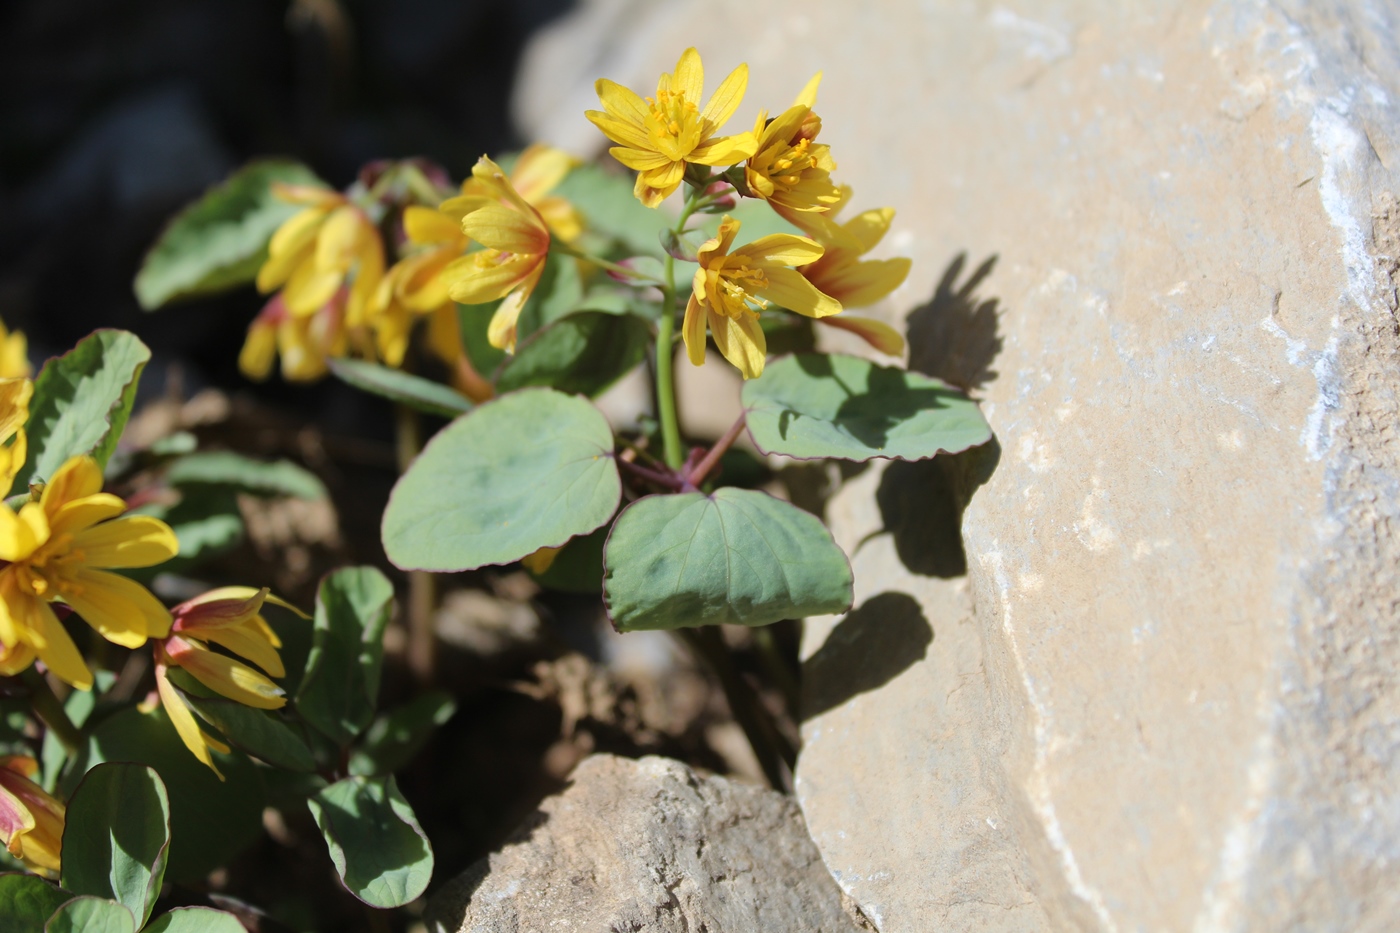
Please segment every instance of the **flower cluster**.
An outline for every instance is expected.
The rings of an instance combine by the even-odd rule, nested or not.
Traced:
[[[620,163],[638,172],[634,192],[647,207],[655,207],[687,181],[694,189],[681,221],[692,211],[714,206],[720,200],[712,186],[723,180],[745,195],[761,199],[806,236],[777,234],[734,248],[740,221],[725,215],[716,235],[700,247],[682,332],[690,360],[699,366],[704,360],[707,329],[722,355],[750,379],[762,373],[767,343],[758,315],[774,305],[859,334],[883,353],[902,354],[904,341],[891,327],[875,320],[834,317],[847,308],[870,305],[897,289],[909,272],[909,259],[861,260],[887,232],[894,213],[889,207],[866,212],[840,226],[831,218],[850,198],[850,189],[831,181],[836,166],[827,145],[816,141],[823,125],[814,110],[821,74],[814,75],[790,107],[771,119],[761,110],[751,131],[729,136],[716,135],[741,104],[747,86],[747,65],[736,67],[700,111],[704,75],[700,57],[693,47],[682,54],[673,72],[660,76],[655,97],[645,98],[605,78],[595,83],[603,111],[588,111],[585,116],[617,145],[609,151]],[[715,174],[710,167],[731,166]]]

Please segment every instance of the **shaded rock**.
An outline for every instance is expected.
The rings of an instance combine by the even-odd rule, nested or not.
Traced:
[[[433,933],[512,933],[527,931],[709,931],[715,933],[776,930],[850,932],[859,929],[842,908],[841,894],[823,867],[794,801],[776,792],[737,784],[720,777],[702,777],[678,761],[655,757],[632,760],[597,754],[579,765],[567,790],[546,800],[504,847],[443,888],[428,906],[427,925]]]
[[[839,882],[885,933],[939,929],[1380,930],[1400,915],[1400,576],[1400,414],[1396,282],[1400,245],[1400,10],[1364,0],[1232,0],[1130,4],[1069,0],[931,4],[902,0],[874,9],[827,1],[760,18],[742,0],[658,4],[595,0],[537,44],[517,108],[530,134],[603,149],[581,117],[600,75],[646,92],[688,44],[703,52],[709,89],[742,60],[751,64],[751,86],[733,126],[785,106],[812,72],[825,69],[817,111],[855,208],[891,205],[900,213],[878,254],[914,257],[909,282],[873,313],[908,320],[911,364],[974,389],[998,437],[1001,459],[962,512],[967,579],[923,549],[947,544],[883,513],[958,514],[963,502],[925,506],[872,471],[833,508],[832,521],[857,570],[856,621],[811,624],[804,652],[816,671],[797,786],[808,824]],[[593,31],[606,43],[570,52],[569,39]],[[899,593],[916,601],[929,637]]]

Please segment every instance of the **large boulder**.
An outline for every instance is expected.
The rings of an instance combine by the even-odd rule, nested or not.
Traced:
[[[500,850],[479,862],[435,895],[427,914],[432,933],[524,933],[528,931],[650,933],[749,933],[753,931],[803,930],[813,933],[857,933],[858,927],[842,906],[842,894],[825,870],[795,802],[780,793],[715,777],[702,777],[679,762],[655,756],[634,760],[597,754],[579,764],[566,791],[547,799]]]
[[[801,803],[828,867],[885,932],[937,929],[1388,929],[1400,913],[1400,543],[1400,446],[1395,274],[1400,262],[1400,12],[1394,2],[1331,0],[892,2],[872,6],[829,0],[771,9],[742,0],[593,0],[532,47],[516,112],[530,134],[592,152],[604,143],[581,117],[598,75],[647,91],[688,44],[701,50],[710,86],[742,59],[753,77],[737,125],[786,105],[814,70],[826,71],[817,111],[857,208],[890,204],[900,212],[881,253],[913,256],[911,280],[877,313],[910,317],[911,365],[959,382],[979,396],[999,441],[999,460],[868,472],[833,505],[833,525],[855,558],[860,601],[849,617],[811,624],[806,647],[811,712],[797,778]],[[965,497],[966,580],[931,525]]]

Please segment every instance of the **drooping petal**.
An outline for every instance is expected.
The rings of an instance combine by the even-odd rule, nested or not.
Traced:
[[[303,317],[312,315],[330,302],[344,281],[345,273],[339,269],[320,270],[314,263],[306,262],[298,266],[282,290],[282,294],[285,306],[292,315]]]
[[[168,680],[165,665],[157,663],[156,670],[157,690],[166,713],[180,738],[190,752],[217,775],[220,781],[225,781],[224,777],[213,761],[210,751],[211,741],[201,728],[183,698]]]
[[[798,272],[779,266],[764,266],[768,284],[755,290],[758,295],[794,312],[817,319],[839,313],[842,309],[842,304],[831,296],[823,293]]]
[[[0,768],[0,798],[5,804],[16,803],[28,814],[28,826],[15,833],[8,832],[13,822],[7,818],[0,821],[0,831],[6,832],[6,848],[30,867],[55,872],[59,870],[61,845],[65,819],[65,806],[31,779],[37,772],[37,763],[32,758],[13,756],[5,759],[5,766]]]
[[[543,265],[543,257],[519,256],[502,260],[499,254],[491,250],[488,254],[478,253],[470,254],[448,265],[442,273],[452,300],[467,305],[487,303],[501,298],[520,285],[534,269]]]
[[[510,293],[493,314],[488,326],[488,342],[491,346],[513,353],[516,345],[518,319],[528,296],[527,291],[522,287]]]
[[[167,641],[164,650],[171,660],[210,689],[227,698],[255,708],[276,709],[285,705],[286,701],[283,690],[261,673],[234,659],[212,651],[196,640],[173,637]]]
[[[267,587],[257,590],[246,587],[225,587],[206,593],[180,604],[172,609],[172,631],[198,633],[203,638],[203,632],[216,628],[239,625],[254,617],[261,609],[269,594]]]
[[[811,239],[790,234],[772,234],[760,238],[733,251],[734,256],[750,257],[754,260],[773,262],[783,265],[799,266],[814,262],[823,255],[824,249],[820,244]]]
[[[676,93],[683,93],[688,101],[698,107],[703,94],[703,66],[696,48],[690,47],[682,53],[673,72],[669,76],[663,75],[662,79],[665,83],[669,78],[669,89]]]
[[[709,316],[710,329],[717,347],[725,358],[738,369],[745,380],[762,375],[766,358],[766,338],[755,315],[745,314],[731,318],[711,310]]]
[[[910,258],[901,257],[885,260],[867,260],[838,266],[830,270],[815,283],[826,292],[839,300],[846,307],[865,307],[878,301],[897,289],[908,276],[912,264]]]
[[[143,644],[147,637],[162,638],[169,633],[172,622],[171,614],[145,587],[133,580],[104,570],[82,567],[58,581],[57,589],[63,600],[106,639],[124,647],[135,648]]]
[[[18,796],[0,781],[0,835],[4,840],[7,848],[12,855],[18,856],[21,849],[20,837],[34,829],[36,822],[34,816]]]
[[[751,131],[745,132],[731,136],[713,138],[695,149],[686,157],[688,161],[709,166],[732,165],[743,161],[753,155],[757,148],[758,142]]]
[[[740,64],[723,81],[706,104],[702,116],[706,126],[706,135],[722,126],[734,113],[742,101],[746,90],[748,77],[748,64]]]
[[[905,346],[904,338],[899,332],[889,325],[877,320],[845,314],[840,314],[819,319],[822,324],[854,333],[881,352],[891,356],[902,356]]]
[[[644,171],[639,174],[634,187],[634,195],[648,207],[656,207],[679,187],[684,175],[685,163],[680,161],[673,161],[654,169]]]
[[[287,257],[299,253],[316,239],[321,227],[329,215],[329,211],[318,208],[311,208],[298,212],[282,224],[274,233],[268,244],[269,256],[277,258]]]
[[[581,235],[584,229],[584,219],[572,203],[562,197],[552,196],[541,199],[536,206],[539,213],[552,235],[567,243],[571,242]]]
[[[484,246],[510,253],[529,254],[539,254],[548,251],[549,239],[547,229],[532,208],[528,216],[497,204],[489,204],[464,216],[461,224],[463,232]]]
[[[285,668],[277,652],[256,627],[239,625],[201,631],[201,637],[221,646],[258,666],[270,676],[280,678],[285,676]]]
[[[92,675],[76,646],[48,604],[37,599],[29,598],[16,614],[16,622],[27,635],[26,641],[33,646],[39,658],[56,676],[78,689],[91,690],[93,682]]]
[[[344,205],[332,211],[318,233],[316,246],[315,265],[319,270],[344,272],[348,270],[355,258],[363,233],[364,219],[358,208],[348,205]]]
[[[29,668],[37,657],[37,653],[33,647],[25,643],[18,643],[11,647],[0,646],[0,675],[7,676],[14,676]]]
[[[685,313],[682,331],[682,335],[690,362],[694,365],[703,365],[705,360],[707,315],[696,296],[696,292],[692,291]],[[703,277],[703,271],[696,274]],[[703,288],[703,283],[696,287]]]
[[[132,515],[101,523],[76,533],[73,540],[73,547],[81,549],[88,566],[107,568],[139,568],[153,566],[178,555],[179,544],[174,532],[165,522],[150,516]]]

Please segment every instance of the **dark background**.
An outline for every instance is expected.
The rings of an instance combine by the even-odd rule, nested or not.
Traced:
[[[263,302],[250,288],[148,314],[138,309],[130,286],[142,257],[169,216],[242,163],[257,156],[284,155],[302,159],[331,184],[343,188],[368,160],[423,155],[438,161],[460,179],[479,155],[519,146],[507,112],[519,53],[530,33],[568,9],[568,0],[9,0],[0,3],[0,319],[28,334],[35,367],[100,325],[131,329],[154,349],[153,369],[142,387],[158,388],[162,368],[177,364],[188,392],[207,384],[244,392],[317,418],[325,428],[344,431],[364,422],[354,397],[332,384],[288,388],[276,378],[256,388],[236,372],[236,355],[248,323]]]

